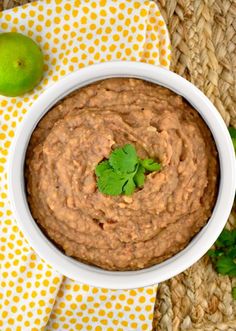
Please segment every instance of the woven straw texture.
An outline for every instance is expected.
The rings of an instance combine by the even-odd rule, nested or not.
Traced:
[[[171,69],[189,80],[197,86],[208,96],[218,109],[226,123],[236,127],[236,4],[236,0],[159,0],[158,4],[168,25],[172,43],[173,53]],[[206,256],[185,272],[167,282],[160,284],[157,296],[154,325],[154,331],[236,331],[236,301],[233,301],[231,294],[232,286],[236,286],[236,281],[216,274],[208,258]],[[25,0],[0,0],[0,10],[8,9],[29,2]],[[236,224],[235,206],[227,226],[232,229]]]
[[[236,4],[236,0],[159,0],[158,3],[163,15],[167,22],[171,38],[173,51],[172,70],[185,77],[201,89],[213,102],[221,114],[227,125],[231,124],[236,128]],[[236,331],[236,301],[233,301],[231,294],[232,286],[236,283],[225,276],[223,277],[216,274],[208,258],[206,256],[185,272],[167,282],[160,285],[157,300],[157,316],[159,320],[157,330],[180,331],[184,330],[193,331]],[[230,217],[228,224],[229,228],[236,225],[236,215],[234,211]]]

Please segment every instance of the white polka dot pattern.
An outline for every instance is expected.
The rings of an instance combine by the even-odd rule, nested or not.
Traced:
[[[38,257],[30,247],[20,231],[12,215],[10,206],[8,201],[6,164],[10,146],[17,126],[23,119],[25,114],[32,103],[44,89],[71,72],[83,67],[94,63],[115,60],[125,60],[140,61],[163,66],[168,68],[170,63],[170,46],[167,28],[156,4],[148,1],[118,0],[86,0],[82,1],[74,0],[47,0],[33,3],[8,11],[0,13],[0,32],[11,31],[18,31],[33,38],[41,47],[44,53],[45,67],[45,75],[40,85],[33,91],[22,97],[12,98],[0,97],[0,271],[0,331],[74,330],[111,331],[151,330],[153,309],[155,300],[156,286],[127,291],[112,291],[104,289],[99,289],[77,283],[64,277],[54,270]]]

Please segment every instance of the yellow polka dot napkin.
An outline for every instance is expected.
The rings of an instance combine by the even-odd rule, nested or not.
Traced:
[[[156,290],[156,286],[125,291],[100,289],[78,283],[64,277],[40,259],[38,255],[30,248],[12,215],[11,208],[8,201],[8,194],[6,164],[9,151],[17,127],[24,118],[24,114],[30,110],[30,106],[43,90],[65,75],[82,67],[98,62],[121,60],[141,61],[168,68],[170,61],[170,45],[167,29],[157,5],[153,2],[138,0],[86,0],[82,1],[58,0],[49,0],[32,3],[9,11],[0,13],[0,32],[11,31],[18,31],[33,38],[41,47],[44,53],[45,65],[45,75],[40,85],[32,92],[22,97],[12,98],[0,97],[0,238],[0,331],[77,330],[110,331],[151,330]]]

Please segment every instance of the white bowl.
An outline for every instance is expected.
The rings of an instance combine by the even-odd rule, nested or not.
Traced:
[[[130,62],[123,61],[98,64],[80,70],[67,76],[46,90],[34,103],[24,118],[17,132],[11,151],[8,164],[9,186],[9,196],[14,215],[21,229],[33,248],[45,261],[62,274],[73,279],[93,286],[114,289],[126,289],[144,287],[164,281],[184,271],[202,257],[213,244],[223,229],[231,210],[235,193],[236,181],[235,154],[228,131],[221,117],[213,105],[205,95],[189,82],[176,74],[165,69],[142,63]],[[113,77],[134,77],[146,80],[167,87],[187,99],[200,114],[210,129],[215,140],[219,155],[220,169],[220,181],[218,197],[213,213],[209,221],[193,239],[184,250],[165,261],[152,267],[137,271],[117,272],[107,271],[81,263],[65,255],[52,244],[41,231],[32,217],[26,200],[24,180],[24,164],[25,154],[30,137],[39,120],[55,103],[76,89],[96,81]]]

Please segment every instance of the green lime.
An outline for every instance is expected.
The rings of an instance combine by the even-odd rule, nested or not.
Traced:
[[[11,33],[1,33],[0,36],[0,94],[7,96],[19,96],[33,89],[40,81],[43,75],[43,55],[39,46],[30,38],[19,33],[9,32]]]

